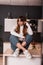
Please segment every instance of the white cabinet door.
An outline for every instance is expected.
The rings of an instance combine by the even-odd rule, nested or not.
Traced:
[[[11,4],[14,5],[41,5],[41,0],[11,0]]]
[[[8,18],[4,19],[4,32],[10,32],[14,26],[15,27],[17,24],[17,19],[6,19]]]
[[[0,4],[10,4],[10,0],[0,0]]]
[[[41,5],[41,0],[28,0],[27,3],[27,4],[32,5]]]
[[[42,29],[43,19],[39,20],[38,21],[38,32],[42,32]]]
[[[0,0],[0,4],[4,4],[15,5],[41,5],[41,0]]]
[[[11,0],[11,4],[14,5],[27,5],[27,0]]]

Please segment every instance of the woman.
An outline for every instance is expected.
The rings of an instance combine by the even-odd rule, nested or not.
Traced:
[[[20,16],[17,20],[17,26],[16,27],[12,29],[10,33],[11,33],[10,40],[11,44],[11,48],[15,51],[13,55],[16,57],[19,55],[20,50],[22,50],[24,54],[27,58],[31,58],[32,57],[30,53],[29,53],[27,49],[28,49],[29,45],[32,40],[33,31],[32,30],[28,23],[26,22],[26,18],[22,16]],[[22,43],[20,43],[21,40]]]

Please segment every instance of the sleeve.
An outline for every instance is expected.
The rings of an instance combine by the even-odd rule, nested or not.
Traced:
[[[10,30],[10,34],[14,35],[15,36],[23,38],[24,37],[14,31],[16,27],[13,27],[11,31]]]
[[[26,24],[28,27],[27,31],[29,35],[33,35],[33,32],[29,24],[26,22]]]

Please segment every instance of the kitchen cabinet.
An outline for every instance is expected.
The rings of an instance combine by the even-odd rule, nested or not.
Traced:
[[[14,5],[41,5],[41,0],[11,0],[11,4]]]
[[[0,0],[0,4],[5,4],[8,5],[6,4],[11,5],[41,5],[41,0]]]
[[[10,0],[0,0],[0,4],[7,4],[5,5],[10,4]]]
[[[27,4],[30,5],[41,5],[41,0],[27,0]]]
[[[27,5],[27,0],[11,0],[11,4],[14,5]]]
[[[15,25],[16,27],[17,21],[17,19],[9,19],[5,18],[4,21],[4,32],[10,32]]]

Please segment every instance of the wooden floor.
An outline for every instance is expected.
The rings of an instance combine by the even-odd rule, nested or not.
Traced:
[[[3,57],[0,57],[0,65],[3,65]]]

